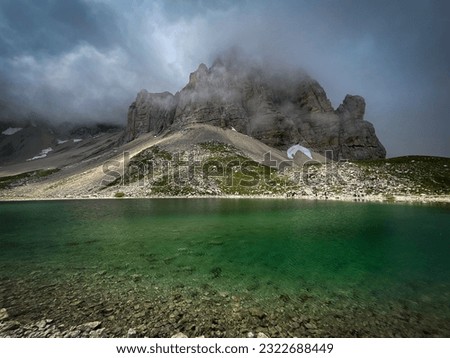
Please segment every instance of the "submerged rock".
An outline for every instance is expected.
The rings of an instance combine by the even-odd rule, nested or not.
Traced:
[[[222,273],[222,269],[219,267],[214,267],[210,272],[213,278],[215,279],[221,277]]]

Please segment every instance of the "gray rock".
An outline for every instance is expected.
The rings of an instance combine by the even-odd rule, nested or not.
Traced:
[[[8,319],[9,318],[9,314],[6,308],[1,308],[0,311],[0,322]]]
[[[79,330],[72,330],[74,331],[70,331],[65,334],[65,337],[68,338],[77,338],[81,336],[81,331]]]
[[[313,323],[305,323],[305,327],[310,330],[316,330],[317,328],[317,326]]]
[[[256,338],[269,338],[267,335],[262,332],[258,332]]]
[[[347,95],[344,100],[342,104],[337,108],[336,112],[342,119],[347,120],[362,120],[365,112],[365,106],[366,106],[364,98],[360,96]]]
[[[20,322],[16,321],[7,321],[0,325],[0,331],[7,331],[14,330],[20,328]]]
[[[155,134],[162,132],[172,124],[176,106],[176,98],[170,92],[158,93],[149,93],[145,90],[141,90],[138,94],[135,102],[130,107],[128,113],[128,121],[125,136],[125,140],[128,141],[132,140],[141,134],[149,132],[155,132]]]
[[[36,326],[41,329],[45,328],[45,327],[47,324],[46,320],[42,320],[38,322],[37,321]]]
[[[138,274],[132,274],[131,277],[134,282],[136,282],[141,281],[142,277],[142,275]]]
[[[179,332],[177,333],[176,334],[171,336],[171,338],[188,338],[188,336],[183,333]]]
[[[104,337],[104,334],[105,328],[101,328],[90,332],[89,336],[92,338],[100,338]]]
[[[78,326],[77,328],[82,331],[88,331],[95,330],[101,326],[102,322],[98,321],[91,321],[93,322],[88,322]]]
[[[342,103],[335,112],[340,119],[340,129],[339,133],[340,143],[340,148],[339,153],[342,158],[349,159],[364,159],[383,158],[387,155],[385,149],[376,136],[374,128],[372,124],[363,120],[365,109],[365,101],[363,97],[357,96],[347,95]]]
[[[137,334],[137,332],[134,328],[130,328],[127,333],[127,337],[130,338],[136,338]]]

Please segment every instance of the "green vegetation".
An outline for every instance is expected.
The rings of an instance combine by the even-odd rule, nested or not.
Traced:
[[[374,173],[382,177],[390,176],[402,182],[409,182],[413,187],[413,191],[417,194],[427,192],[433,194],[450,194],[450,158],[425,156],[405,156],[395,158],[353,162],[357,165],[369,175]]]
[[[231,145],[214,141],[210,141],[206,142],[200,143],[198,145],[199,147],[212,153],[216,153],[222,155],[227,153],[230,154],[236,154],[238,151],[239,153],[238,149]]]
[[[44,177],[50,176],[50,175],[59,171],[61,169],[55,168],[51,169],[46,169],[38,170],[22,173],[17,175],[11,176],[0,177],[0,189],[7,189],[12,187],[19,186],[23,185],[33,180],[38,180]]]
[[[114,197],[119,198],[121,198],[125,196],[126,195],[122,192],[116,192],[114,195]]]
[[[207,142],[205,143],[200,143],[199,147],[208,150],[211,154],[203,164],[214,166],[215,165],[218,172],[218,176],[213,176],[215,182],[223,194],[240,195],[248,195],[267,194],[271,193],[278,194],[286,192],[288,182],[287,178],[279,173],[276,169],[258,163],[242,155],[238,149],[230,145],[216,142]]]
[[[246,156],[237,148],[228,144],[213,141],[209,141],[192,146],[191,150],[171,153],[156,146],[144,150],[131,159],[126,170],[125,178],[119,177],[108,186],[133,184],[138,191],[147,195],[187,196],[196,195],[239,195],[243,196],[256,195],[308,195],[312,193],[319,197],[346,196],[361,198],[367,195],[383,195],[386,201],[395,201],[395,195],[450,195],[450,159],[446,158],[417,156],[365,161],[355,161],[349,166],[344,164],[326,168],[320,163],[312,162],[301,168],[295,168],[305,180],[298,180],[297,173],[292,171],[282,172],[257,162]],[[310,191],[304,191],[307,186]]]
[[[162,149],[157,146],[153,146],[146,149],[139,153],[135,156],[131,158],[130,162],[128,163],[124,179],[121,175],[101,188],[99,190],[103,190],[109,187],[113,187],[118,185],[134,183],[145,178],[152,166],[156,166],[160,165],[164,161],[169,161],[173,160],[172,154]]]
[[[153,146],[141,152],[133,158],[137,161],[157,159],[170,160],[172,160],[172,154],[170,153],[166,150],[162,149],[156,145]]]
[[[150,195],[166,195],[177,196],[200,195],[213,195],[225,194],[234,195],[283,194],[286,190],[287,177],[278,173],[276,169],[260,164],[247,157],[232,145],[211,141],[198,144],[193,149],[193,153],[180,152],[172,154],[156,146],[144,150],[131,159],[128,165],[123,183],[144,186]],[[107,186],[122,185],[122,178],[118,178]],[[193,158],[189,157],[194,153],[197,157]]]

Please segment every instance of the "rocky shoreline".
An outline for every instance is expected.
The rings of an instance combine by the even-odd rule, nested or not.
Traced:
[[[119,200],[142,199],[263,199],[269,199],[304,200],[335,201],[352,202],[369,202],[388,203],[433,204],[450,204],[450,195],[428,195],[424,194],[418,195],[396,195],[388,199],[382,195],[369,195],[360,197],[351,195],[345,196],[305,195],[300,195],[292,196],[288,193],[283,195],[279,195],[275,194],[271,195],[180,195],[176,196],[164,195],[132,196],[118,198],[109,196],[91,195],[56,197],[44,197],[10,196],[0,197],[0,202],[40,201],[78,200]]]
[[[350,292],[338,292],[327,297],[320,297],[307,292],[301,292],[297,295],[281,294],[277,297],[257,298],[250,292],[234,293],[217,291],[206,284],[199,288],[180,285],[172,288],[155,286],[138,275],[118,278],[103,272],[91,274],[78,274],[49,279],[38,273],[18,278],[4,276],[0,278],[0,337],[96,337],[262,337],[449,337],[449,319],[443,312],[431,314],[426,310],[430,304],[426,299],[420,302],[396,301],[379,302],[361,299]]]

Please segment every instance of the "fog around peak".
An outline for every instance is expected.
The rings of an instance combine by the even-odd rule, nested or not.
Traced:
[[[274,73],[299,73],[302,69],[323,86],[335,109],[348,93],[362,95],[367,103],[366,119],[373,123],[390,156],[412,154],[450,155],[450,124],[448,110],[448,96],[450,92],[449,6],[445,1],[338,1],[186,1],[137,1],[121,2],[72,0],[60,1],[5,0],[0,3],[0,121],[17,118],[39,117],[56,122],[98,122],[125,123],[128,106],[142,87],[151,92],[178,91],[187,84],[190,75],[203,61],[209,68],[217,58],[227,62],[257,64]]]

